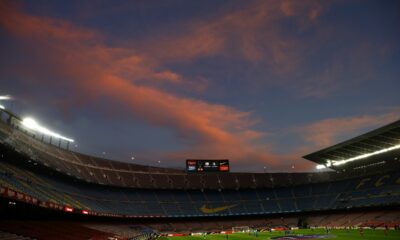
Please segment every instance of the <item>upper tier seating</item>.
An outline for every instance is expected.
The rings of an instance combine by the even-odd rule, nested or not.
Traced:
[[[174,216],[235,215],[308,211],[316,209],[343,209],[356,207],[397,204],[400,202],[400,173],[396,172],[385,174],[339,181],[295,186],[238,190],[166,190],[162,189],[152,190],[111,187],[72,181],[53,176],[47,176],[4,162],[0,162],[0,185],[35,198],[45,203],[52,203],[98,213],[134,216]]]
[[[106,185],[110,185],[137,188],[160,189],[244,189],[299,185],[324,181],[325,182],[338,178],[337,173],[270,173],[266,174],[258,173],[238,173],[212,174],[205,176],[201,174],[191,173],[187,173],[183,170],[148,166],[113,161],[83,154],[71,151],[49,144],[42,142],[40,138],[29,135],[22,131],[18,130],[18,125],[12,126],[0,120],[0,146],[4,152],[8,151],[10,155],[14,154],[18,152],[25,156],[26,161],[31,161],[48,167],[65,174],[84,181]],[[344,173],[339,176],[347,177]]]

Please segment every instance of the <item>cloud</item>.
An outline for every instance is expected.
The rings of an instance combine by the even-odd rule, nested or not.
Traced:
[[[293,64],[297,65],[296,61],[303,56],[298,55],[299,44],[290,35],[286,35],[281,30],[280,25],[285,21],[291,21],[296,24],[298,28],[306,28],[314,23],[321,13],[325,6],[317,1],[309,1],[300,3],[297,1],[257,1],[247,5],[239,10],[231,11],[226,11],[211,19],[206,21],[200,20],[193,20],[185,23],[180,26],[168,27],[168,35],[163,30],[159,33],[154,33],[150,39],[145,37],[140,48],[143,52],[147,53],[163,62],[174,62],[191,61],[198,58],[218,55],[235,56],[243,57],[251,62],[266,61],[273,71],[280,72],[294,68]]]
[[[346,140],[342,137],[348,138],[354,135],[361,130],[370,129],[374,127],[379,127],[399,119],[399,111],[394,111],[381,115],[367,115],[338,118],[326,119],[322,120],[297,128],[296,131],[302,135],[306,141],[312,144],[316,147],[320,148],[327,147],[336,143],[340,140]]]
[[[95,103],[104,99],[112,99],[119,107],[107,106],[113,111],[139,119],[150,125],[171,129],[181,138],[188,148],[186,152],[208,157],[220,157],[241,160],[251,157],[276,164],[275,157],[271,157],[267,150],[259,146],[256,141],[264,136],[265,133],[251,129],[258,120],[249,112],[241,111],[232,107],[181,96],[168,91],[158,85],[160,81],[170,85],[178,85],[185,84],[186,79],[179,74],[161,65],[148,54],[141,54],[135,49],[131,49],[107,46],[103,41],[103,36],[97,32],[77,27],[67,22],[38,16],[28,15],[2,4],[1,9],[0,25],[15,37],[22,43],[28,43],[27,52],[32,59],[40,59],[40,65],[33,63],[19,67],[23,75],[23,84],[31,84],[33,78],[40,91],[55,95],[60,87],[65,94],[64,108],[74,108],[68,104],[76,104],[75,99],[84,99],[84,102],[91,102]]]
[[[1,26],[6,29],[6,30],[22,37],[28,36],[37,40],[39,39],[43,40],[43,35],[50,39],[57,39],[58,41],[69,42],[94,39],[95,33],[86,29],[78,28],[65,21],[57,20],[51,18],[31,16],[15,10],[17,6],[13,3],[8,1],[2,1],[0,4],[1,22]]]
[[[280,79],[285,85],[299,87],[304,95],[321,97],[337,87],[335,73],[343,68],[335,62],[329,67],[317,72],[314,77],[296,82],[299,78],[298,72],[304,67],[304,59],[309,56],[309,46],[314,44],[317,40],[297,38],[290,33],[284,32],[280,29],[281,24],[294,25],[295,32],[307,31],[317,23],[326,6],[318,1],[258,1],[240,10],[227,11],[210,20],[192,20],[180,26],[146,36],[139,40],[132,40],[131,47],[115,45],[99,32],[74,25],[67,21],[26,14],[3,0],[0,4],[0,28],[13,36],[26,52],[27,61],[22,64],[16,64],[7,70],[3,69],[21,77],[22,85],[37,95],[49,95],[59,99],[57,103],[67,111],[81,105],[91,103],[96,104],[105,100],[111,105],[95,109],[99,111],[109,111],[117,117],[128,117],[138,119],[152,126],[171,129],[186,148],[182,151],[161,153],[168,160],[190,158],[228,158],[234,160],[237,168],[245,169],[256,165],[261,166],[268,165],[269,169],[288,169],[294,164],[297,170],[310,169],[311,163],[301,160],[300,156],[312,147],[302,146],[286,154],[275,154],[275,146],[268,141],[269,134],[256,129],[260,119],[253,113],[222,104],[214,103],[188,96],[178,90],[201,92],[207,90],[208,82],[198,80],[203,76],[187,77],[170,66],[189,63],[204,58],[219,56],[227,59],[238,58],[252,64],[259,64]],[[308,143],[318,147],[328,146],[336,141],[338,137],[363,128],[378,125],[393,119],[396,115],[368,116],[322,120],[296,129]],[[334,58],[340,63],[341,57]]]
[[[222,11],[217,16],[207,20],[192,20],[180,25],[166,27],[168,31],[161,31],[153,33],[150,38],[146,36],[142,41],[133,41],[141,54],[150,56],[155,61],[165,64],[173,64],[190,63],[203,58],[223,57],[227,62],[237,59],[251,65],[256,65],[261,68],[266,76],[258,80],[261,84],[270,84],[293,90],[296,94],[305,97],[319,98],[331,95],[339,88],[340,82],[350,72],[345,69],[358,70],[362,68],[360,59],[349,59],[351,68],[346,67],[347,61],[343,63],[343,55],[349,55],[349,49],[340,50],[341,55],[321,57],[326,50],[326,46],[319,43],[323,42],[330,43],[332,37],[338,29],[332,27],[320,26],[319,17],[329,8],[331,2],[311,1],[302,2],[289,0],[287,1],[257,1],[249,3],[239,10]],[[355,56],[362,55],[366,51],[358,50],[350,50]],[[314,66],[321,64],[321,60],[325,64],[319,67]],[[360,78],[368,76],[366,72],[363,76],[356,76]]]

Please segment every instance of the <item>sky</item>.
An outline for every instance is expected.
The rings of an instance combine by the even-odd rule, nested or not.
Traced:
[[[184,168],[185,159],[230,159],[232,172],[314,171],[316,165],[303,159],[302,156],[400,119],[400,1],[340,1],[295,1],[210,0],[206,1],[170,0],[60,1],[16,1],[0,0],[0,95],[11,95],[13,100],[0,103],[23,117],[32,117],[45,126],[75,140],[74,151],[126,162],[165,167]]]

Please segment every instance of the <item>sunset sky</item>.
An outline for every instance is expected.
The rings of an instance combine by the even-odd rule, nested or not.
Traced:
[[[94,1],[10,1],[0,0],[0,95],[12,95],[14,100],[0,103],[23,117],[30,115],[49,128],[75,139],[77,146],[72,150],[122,161],[167,167],[183,168],[187,158],[214,159],[230,159],[233,171],[281,171],[309,171],[315,169],[315,165],[303,159],[303,155],[331,145],[400,119],[400,1],[332,1],[249,1],[221,0],[199,1],[178,0]]]

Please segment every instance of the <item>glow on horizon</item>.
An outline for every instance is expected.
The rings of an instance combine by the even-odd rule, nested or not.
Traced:
[[[48,129],[44,127],[39,125],[35,120],[29,117],[22,119],[22,124],[27,128],[38,132],[43,134],[51,136],[57,138],[65,140],[69,142],[74,142],[74,140],[70,138],[65,137]]]

